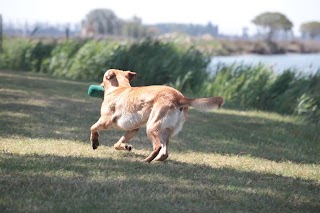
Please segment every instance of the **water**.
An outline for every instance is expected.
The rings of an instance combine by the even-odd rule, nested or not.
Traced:
[[[306,74],[316,73],[320,68],[320,53],[314,54],[295,54],[273,55],[251,55],[229,56],[217,56],[213,57],[209,67],[216,71],[221,63],[227,65],[231,65],[235,63],[238,64],[251,65],[255,65],[260,63],[264,64],[273,68],[276,73],[281,73],[287,69],[296,69],[296,71],[301,73]]]

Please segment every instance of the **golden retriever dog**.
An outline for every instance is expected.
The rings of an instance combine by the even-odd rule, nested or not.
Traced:
[[[91,127],[91,134],[90,138],[93,150],[98,148],[99,144],[98,140],[99,136],[98,131],[106,130],[112,126],[124,130],[124,134],[114,146],[115,150],[131,150],[133,146],[126,144],[138,131],[146,123],[146,131],[148,138],[152,141],[153,149],[150,155],[143,160],[150,163],[152,160],[163,161],[168,158],[168,153],[169,139],[177,134],[181,130],[186,119],[189,106],[201,111],[207,111],[222,106],[224,102],[223,97],[199,98],[186,98],[180,92],[173,88],[168,86],[153,86],[131,87],[130,82],[136,75],[136,72],[118,70],[114,69],[110,69],[105,72],[103,79],[104,93],[104,99],[101,108],[101,116],[97,122]]]

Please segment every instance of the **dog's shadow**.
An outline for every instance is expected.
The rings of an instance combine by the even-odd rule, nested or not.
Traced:
[[[93,209],[102,203],[106,206],[111,207],[118,206],[120,210],[132,209],[136,204],[142,208],[146,208],[146,203],[150,206],[159,206],[165,200],[165,205],[160,206],[167,211],[173,206],[181,210],[185,209],[205,212],[214,209],[218,211],[250,211],[254,210],[267,211],[270,206],[280,211],[298,211],[302,212],[306,210],[315,212],[320,207],[317,199],[320,187],[315,181],[264,173],[259,173],[252,171],[243,171],[232,168],[223,167],[217,168],[201,164],[191,164],[168,159],[167,161],[159,163],[147,163],[139,161],[145,156],[134,153],[122,153],[123,159],[63,156],[49,155],[35,155],[3,154],[3,172],[7,170],[16,175],[11,178],[4,178],[2,187],[9,192],[2,196],[8,200],[14,199],[15,193],[11,193],[7,188],[17,184],[21,193],[34,191],[32,183],[37,185],[36,193],[32,193],[32,197],[39,202],[48,202],[55,199],[56,191],[64,191],[64,202],[69,204],[73,207],[81,207],[82,203],[86,203],[82,196],[84,191],[88,191],[90,188],[94,189],[95,196],[100,199],[93,199]],[[49,172],[56,175],[43,175]],[[64,176],[65,172],[72,175]],[[27,181],[29,184],[20,184]],[[33,166],[22,166],[31,164]],[[40,185],[35,183],[46,183]],[[135,161],[129,158],[136,158]]]

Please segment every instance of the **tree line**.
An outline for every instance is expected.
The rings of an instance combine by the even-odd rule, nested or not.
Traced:
[[[57,29],[53,26],[47,26],[44,24],[39,24],[28,26],[34,28],[28,32],[27,31],[28,36],[51,35],[61,36],[68,33],[72,36],[75,36],[80,33],[83,37],[104,36],[109,36],[138,39],[174,32],[178,32],[193,36],[198,36],[208,34],[216,37],[220,37],[218,25],[215,25],[210,22],[206,25],[196,24],[161,23],[160,24],[146,25],[142,23],[142,19],[136,16],[135,16],[128,20],[120,19],[111,9],[96,9],[89,11],[89,12],[81,23],[77,28],[72,30],[68,24],[62,28]],[[282,37],[293,37],[292,28],[294,24],[291,20],[287,18],[284,14],[277,12],[266,12],[260,14],[253,18],[252,23],[257,26],[258,35],[268,41],[276,40],[279,35]],[[320,21],[312,21],[301,24],[300,28],[302,38],[311,39],[320,38]],[[16,29],[10,25],[4,24],[4,31],[9,35],[14,35],[23,34],[24,29]]]
[[[174,31],[178,31],[192,36],[196,36],[204,34],[210,34],[214,36],[218,36],[218,26],[214,25],[209,21],[207,25],[193,24],[169,24],[171,23],[162,24],[146,25],[142,24],[142,19],[136,16],[129,20],[125,20],[118,18],[112,10],[108,9],[94,9],[87,14],[85,18],[82,22],[82,35],[86,36],[103,35],[123,36],[125,37],[138,38],[149,37],[160,34],[169,33]]]
[[[210,34],[214,36],[218,36],[218,26],[214,25],[209,21],[207,25],[193,24],[181,24],[171,23],[148,25],[150,26],[142,24],[142,18],[134,17],[130,20],[125,20],[118,18],[112,10],[108,9],[97,9],[90,11],[82,22],[82,33],[86,35],[111,35],[138,38],[147,37],[159,34],[167,33],[175,31],[181,32],[193,36],[197,36],[205,34]],[[279,33],[292,35],[293,22],[283,14],[279,12],[266,12],[258,15],[251,21],[256,26],[259,33],[268,41],[272,41]],[[300,26],[300,30],[304,38],[309,38],[313,39],[320,36],[320,21],[312,21],[304,23]]]

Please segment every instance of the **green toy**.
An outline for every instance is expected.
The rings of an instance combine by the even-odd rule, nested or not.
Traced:
[[[88,89],[88,95],[92,97],[101,98],[105,97],[104,96],[104,87],[99,85],[90,85]]]

